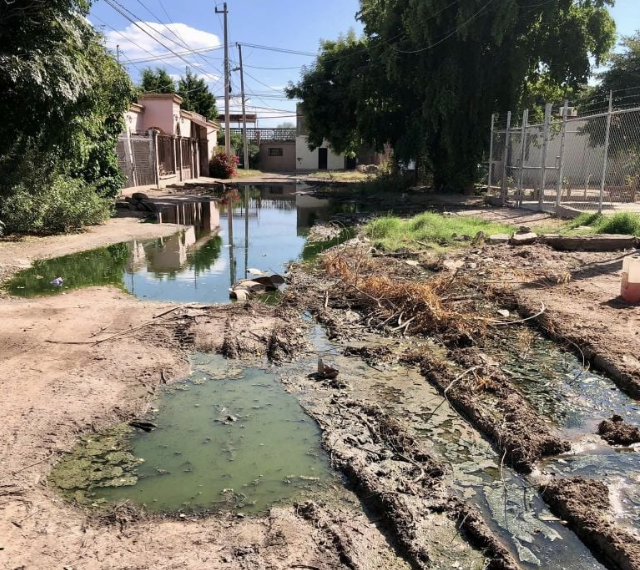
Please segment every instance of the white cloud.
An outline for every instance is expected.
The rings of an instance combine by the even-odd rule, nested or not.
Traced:
[[[133,24],[118,32],[111,30],[105,32],[108,47],[115,51],[117,45],[126,59],[131,60],[149,59],[155,56],[165,56],[161,60],[139,63],[138,65],[161,66],[168,63],[172,65],[184,66],[186,62],[171,54],[169,49],[180,54],[190,50],[201,50],[221,46],[221,41],[217,35],[179,23],[175,23],[166,25],[154,22],[140,22],[136,23],[159,41],[155,40]],[[195,60],[191,66],[200,67],[199,63]],[[189,56],[189,61],[193,60],[195,56]],[[159,42],[168,47],[163,47]]]

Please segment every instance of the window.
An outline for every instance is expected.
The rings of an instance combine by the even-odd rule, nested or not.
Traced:
[[[269,156],[276,157],[283,157],[284,155],[283,148],[269,148]]]

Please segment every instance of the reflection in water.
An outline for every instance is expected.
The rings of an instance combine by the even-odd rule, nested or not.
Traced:
[[[97,285],[113,285],[124,288],[138,297],[153,300],[182,302],[229,303],[229,289],[238,279],[248,277],[249,267],[272,273],[283,273],[288,263],[312,254],[305,250],[305,237],[310,226],[317,219],[328,219],[334,211],[328,200],[316,200],[298,193],[305,188],[291,184],[278,186],[244,186],[230,204],[209,200],[184,202],[166,207],[159,215],[160,223],[175,223],[187,226],[185,230],[171,237],[143,242],[136,241],[46,261],[36,262],[32,268],[16,275],[6,286],[13,295],[30,296],[58,294],[68,289]],[[55,288],[50,282],[57,277],[64,278],[64,287]],[[238,262],[242,267],[238,272]]]

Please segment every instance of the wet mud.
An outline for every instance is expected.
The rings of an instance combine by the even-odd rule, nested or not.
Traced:
[[[609,499],[609,489],[604,482],[580,478],[551,481],[541,489],[544,497],[554,513],[566,520],[576,532],[604,562],[610,568],[618,570],[638,570],[640,566],[640,542],[637,537],[616,527],[611,521],[611,507]]]
[[[606,441],[610,444],[628,446],[636,443],[640,443],[640,429],[635,426],[627,424],[621,416],[615,415],[601,422],[598,428],[598,434]]]

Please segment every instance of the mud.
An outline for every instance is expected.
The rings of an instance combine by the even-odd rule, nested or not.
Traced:
[[[511,385],[495,363],[491,364],[479,354],[467,350],[456,352],[452,359],[462,367],[460,374],[442,358],[426,355],[410,358],[419,361],[422,374],[445,395],[449,402],[492,442],[507,463],[522,473],[530,473],[541,458],[568,451],[571,447],[570,443],[554,434],[548,422],[536,412],[524,396]]]
[[[567,521],[575,531],[597,556],[610,568],[618,570],[640,570],[640,542],[637,537],[618,528],[611,521],[611,509],[608,486],[603,482],[577,477],[577,478],[552,481],[542,487],[541,492],[554,513]]]
[[[494,537],[475,510],[454,498],[443,483],[444,466],[433,459],[422,445],[397,422],[376,407],[365,403],[335,396],[330,400],[329,407],[324,413],[312,412],[325,430],[324,443],[331,456],[333,464],[348,477],[365,503],[386,520],[401,548],[417,568],[446,568],[444,561],[448,559],[471,568],[514,569],[519,568],[509,553]],[[470,551],[457,536],[459,530],[480,552]],[[443,551],[442,541],[448,537],[450,552]]]
[[[601,422],[598,428],[598,434],[611,445],[619,445],[628,446],[636,443],[640,443],[640,428],[627,424],[621,416],[615,415]]]
[[[479,270],[485,271],[492,287],[509,296],[524,318],[539,314],[542,302],[546,311],[535,319],[543,332],[553,339],[565,344],[598,369],[605,373],[625,392],[637,400],[640,396],[640,306],[627,304],[619,298],[620,292],[622,261],[626,254],[577,252],[567,253],[556,252],[543,245],[517,247],[497,246],[483,250]]]

